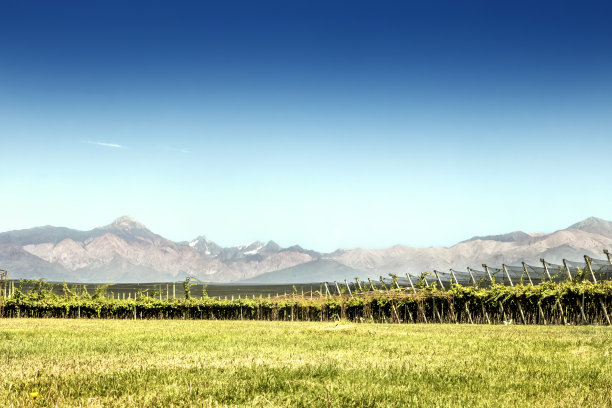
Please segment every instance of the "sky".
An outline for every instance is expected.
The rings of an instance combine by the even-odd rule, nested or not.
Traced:
[[[469,237],[514,231],[551,232],[593,215],[612,221],[612,153],[612,6],[611,2],[339,1],[233,1],[213,2],[41,1],[5,0],[0,5],[0,231],[54,225],[84,230],[111,223],[117,217],[128,214],[166,238],[181,241],[203,235],[224,246],[267,240],[323,251],[354,247],[383,248],[398,244],[417,246],[449,246]]]

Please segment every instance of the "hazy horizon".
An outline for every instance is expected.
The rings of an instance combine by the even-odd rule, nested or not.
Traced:
[[[295,244],[322,252],[354,247],[383,248],[398,244],[414,246],[449,246],[473,236],[515,232],[551,232],[592,216],[612,220],[612,194],[606,177],[612,172],[608,149],[612,126],[612,5],[606,2],[514,2],[510,4],[439,2],[416,3],[310,2],[152,3],[7,1],[0,6],[0,128],[1,175],[0,226],[2,231],[50,225],[86,230],[107,224],[119,216],[130,215],[159,235],[184,242],[203,234],[223,247],[270,239],[285,247]]]

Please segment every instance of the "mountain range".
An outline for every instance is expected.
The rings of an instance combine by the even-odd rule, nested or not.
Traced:
[[[383,276],[392,273],[402,274],[453,268],[464,271],[466,266],[518,264],[522,261],[536,265],[542,257],[553,263],[559,263],[563,259],[580,260],[584,254],[597,258],[603,258],[602,249],[612,249],[612,222],[592,217],[552,233],[527,233],[520,231],[499,235],[474,237],[450,247],[429,247],[417,248],[399,245],[384,249],[341,249],[331,253],[321,253],[296,246],[284,248],[272,241],[265,243],[256,241],[246,245],[224,248],[203,236],[185,242],[174,242],[154,233],[133,218],[122,216],[107,226],[82,231],[61,227],[46,226],[0,233],[0,268],[8,270],[12,278],[46,279],[51,281],[88,282],[147,282],[181,280],[190,275],[206,282],[226,282],[293,283],[326,281]]]

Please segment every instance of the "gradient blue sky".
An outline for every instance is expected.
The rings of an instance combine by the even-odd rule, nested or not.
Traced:
[[[0,231],[50,224],[88,230],[127,213],[158,233],[174,240],[189,240],[201,234],[225,246],[272,238],[283,246],[295,244],[322,251],[361,246],[381,249],[398,243],[416,246],[449,245],[472,236],[513,231],[553,231],[592,215],[612,220],[612,153],[612,2],[592,2],[383,2],[205,2],[37,1],[8,0],[0,4]]]

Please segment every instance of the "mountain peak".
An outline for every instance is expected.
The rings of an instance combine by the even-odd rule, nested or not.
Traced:
[[[147,235],[152,235],[153,233],[149,231],[149,229],[131,217],[125,216],[120,217],[115,220],[110,224],[100,229],[104,230],[109,231],[123,235],[125,234],[130,235],[134,233],[141,236],[144,232],[146,236]]]
[[[140,230],[147,230],[146,226],[140,223],[135,219],[131,217],[127,216],[122,216],[112,221],[114,222],[107,227],[123,231]]]
[[[567,228],[569,230],[579,230],[583,231],[612,237],[612,222],[600,218],[594,217],[589,217],[584,220],[572,225]]]
[[[524,242],[532,238],[532,236],[522,231],[514,231],[514,232],[503,234],[498,235],[478,236],[473,237],[470,239],[461,242],[461,243],[473,241],[478,240],[486,241],[488,240],[502,242]]]

